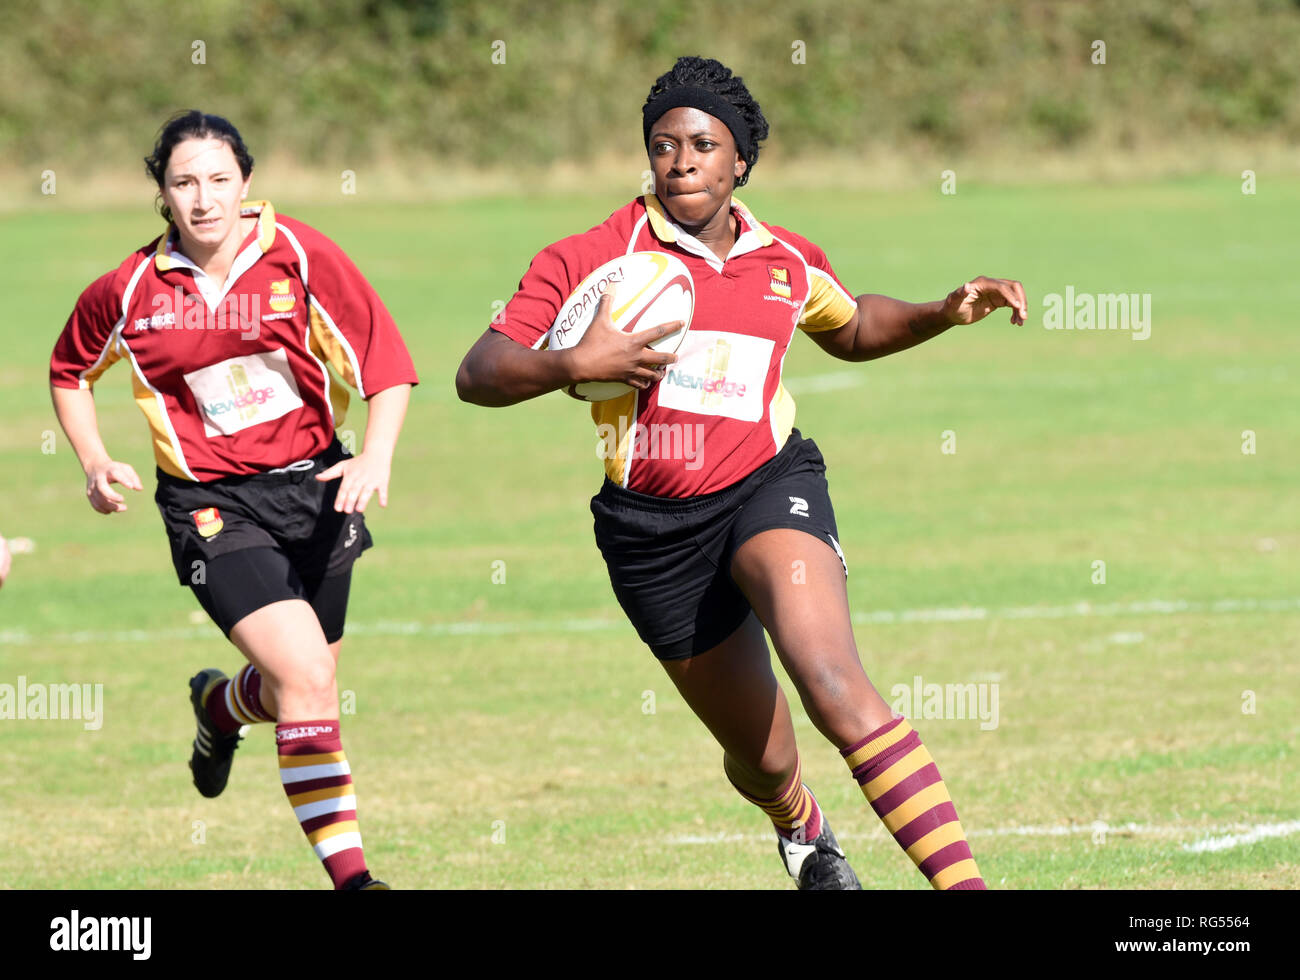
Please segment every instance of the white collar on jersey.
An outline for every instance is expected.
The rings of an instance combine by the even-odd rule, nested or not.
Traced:
[[[655,195],[647,194],[644,199],[649,223],[655,236],[665,243],[674,243],[685,250],[706,260],[715,271],[721,272],[724,261],[703,243],[672,221]],[[755,219],[749,209],[741,201],[732,197],[732,209],[737,215],[743,229],[727,256],[727,260],[772,244],[774,239],[770,232]]]
[[[181,268],[191,269],[195,285],[210,311],[214,311],[235,283],[271,246],[275,237],[275,212],[269,201],[246,202],[241,208],[241,217],[258,216],[257,233],[252,242],[241,250],[233,263],[224,283],[218,284],[199,267],[175,247],[176,226],[172,223],[159,241],[155,254],[156,268],[160,271]]]

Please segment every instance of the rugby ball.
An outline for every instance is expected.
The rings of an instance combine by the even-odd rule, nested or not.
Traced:
[[[650,345],[653,350],[672,353],[677,350],[690,326],[694,302],[694,282],[686,265],[675,256],[655,251],[638,251],[621,256],[603,264],[584,278],[562,305],[547,338],[547,349],[560,350],[572,348],[579,342],[593,321],[601,295],[607,290],[613,289],[612,321],[616,328],[629,333],[680,320],[685,326]],[[633,390],[631,386],[620,382],[587,382],[569,386],[566,390],[572,397],[591,402],[607,401]]]

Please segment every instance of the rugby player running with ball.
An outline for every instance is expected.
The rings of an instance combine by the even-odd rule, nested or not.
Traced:
[[[455,379],[461,399],[485,406],[511,405],[576,383],[620,380],[635,390],[592,406],[593,419],[624,436],[607,456],[605,482],[592,502],[596,536],[616,597],[687,703],[724,748],[724,772],[739,793],[771,818],[786,869],[801,889],[848,889],[861,887],[819,806],[803,780],[789,706],[772,670],[765,629],[815,726],[839,750],[877,815],[936,890],[985,888],[942,777],[916,732],[884,702],[862,668],[851,627],[843,561],[821,453],[794,428],[795,404],[780,383],[783,358],[797,327],[833,357],[860,362],[895,353],[1008,306],[1017,325],[1026,317],[1026,295],[1018,282],[978,277],[933,303],[913,304],[878,295],[853,296],[842,286],[821,249],[786,229],[760,222],[732,194],[751,174],[769,125],[741,79],[715,60],[687,56],[654,83],[643,109],[643,132],[656,187],[589,231],[551,245],[536,256],[501,318],[471,347]],[[573,349],[556,352],[540,347],[563,301],[587,274],[613,257],[639,250],[661,250],[686,262],[695,282],[692,326],[676,354],[656,353],[647,345],[681,326],[670,323],[624,335],[611,325],[609,295],[603,297],[593,325]],[[703,425],[701,460],[649,458],[633,425]]]

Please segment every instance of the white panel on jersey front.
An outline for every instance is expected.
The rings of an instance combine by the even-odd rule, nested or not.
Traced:
[[[743,421],[758,422],[764,410],[764,387],[774,346],[773,340],[723,331],[690,330],[677,352],[678,360],[668,370],[658,387],[658,402],[662,407],[706,415],[725,416]]]
[[[283,347],[273,351],[231,358],[184,375],[203,415],[206,435],[210,438],[234,433],[254,425],[279,418],[301,407],[303,403]]]

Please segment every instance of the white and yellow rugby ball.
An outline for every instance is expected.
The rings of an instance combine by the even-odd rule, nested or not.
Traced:
[[[689,328],[694,306],[694,284],[689,270],[679,258],[662,252],[640,251],[624,255],[603,264],[584,279],[563,304],[547,337],[547,349],[559,350],[572,348],[578,343],[592,322],[602,293],[613,288],[612,322],[616,328],[629,333],[680,320],[685,326],[650,345],[656,351],[673,353],[678,349]],[[572,397],[591,402],[607,401],[634,389],[622,382],[587,382],[569,386],[567,391]]]

